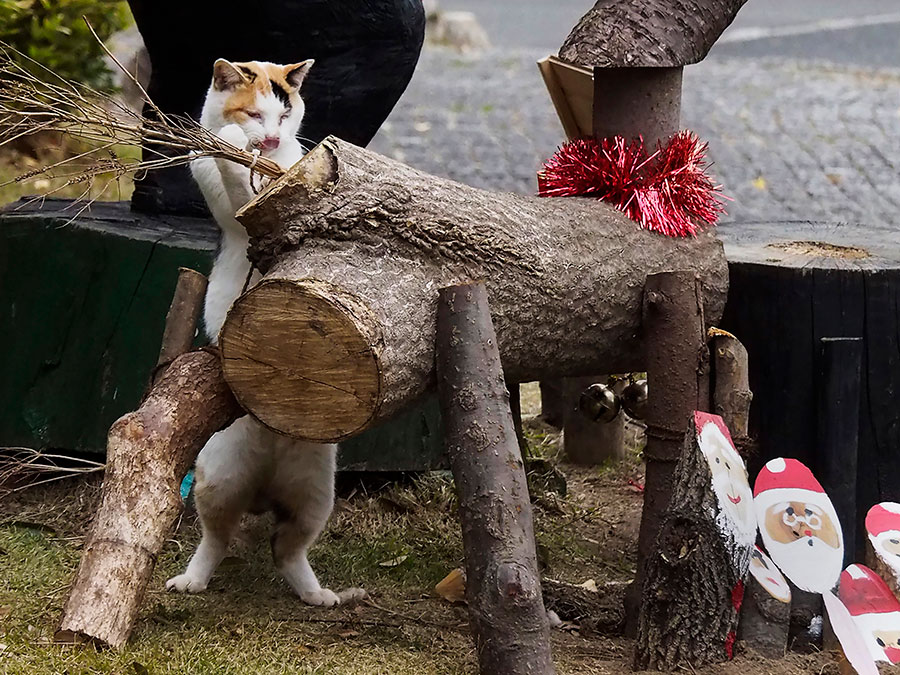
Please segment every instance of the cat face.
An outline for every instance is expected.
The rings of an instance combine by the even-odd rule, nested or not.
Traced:
[[[299,94],[300,86],[313,64],[313,59],[290,65],[281,65],[257,61],[236,63],[220,59],[215,62],[212,83],[204,106],[201,122],[206,128],[216,131],[228,124],[237,124],[249,139],[249,149],[259,149],[263,155],[272,154],[279,146],[296,137],[304,114],[304,104]]]

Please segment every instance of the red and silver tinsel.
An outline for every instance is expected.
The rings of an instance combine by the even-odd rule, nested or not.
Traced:
[[[571,196],[589,196],[598,198],[616,207],[644,228],[670,236],[686,236],[696,234],[703,224],[714,225],[724,210],[720,185],[714,184],[706,172],[707,164],[705,157],[707,146],[689,131],[681,131],[664,146],[649,155],[641,138],[628,143],[621,135],[599,141],[590,138],[571,141],[561,147],[538,174],[539,195],[546,197]]]

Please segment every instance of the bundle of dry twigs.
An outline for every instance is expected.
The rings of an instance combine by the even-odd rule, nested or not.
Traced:
[[[13,492],[78,475],[102,471],[105,467],[104,463],[83,458],[20,447],[12,448],[0,448],[0,498]]]
[[[24,136],[47,131],[60,132],[87,142],[89,149],[56,162],[24,172],[0,186],[41,177],[63,179],[59,185],[42,196],[47,196],[72,185],[84,185],[82,196],[96,195],[95,184],[98,179],[107,181],[99,193],[126,174],[138,175],[149,170],[185,164],[201,156],[213,156],[227,159],[249,167],[262,176],[277,178],[284,172],[276,163],[226,143],[187,116],[167,114],[158,108],[135,77],[107,50],[114,62],[137,86],[146,105],[147,117],[137,114],[112,97],[83,84],[67,80],[10,46],[0,43],[0,146],[9,144]],[[141,160],[128,160],[115,153],[117,146],[144,147]]]

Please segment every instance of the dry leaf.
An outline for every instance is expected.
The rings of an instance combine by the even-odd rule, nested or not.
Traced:
[[[446,601],[453,603],[465,603],[466,579],[465,571],[459,567],[453,570],[435,586],[435,593]]]
[[[408,555],[404,554],[391,559],[380,562],[377,564],[380,566],[389,568],[398,566],[408,559]]]
[[[579,585],[579,587],[587,590],[593,592],[599,592],[597,585],[594,579],[588,579],[583,583]]]
[[[759,176],[753,180],[752,183],[755,188],[762,191],[767,189],[767,182],[765,178],[761,176]]]

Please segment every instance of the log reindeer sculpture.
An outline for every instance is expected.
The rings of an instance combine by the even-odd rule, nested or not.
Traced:
[[[720,318],[728,274],[722,248],[711,231],[689,239],[673,239],[645,231],[613,208],[591,199],[543,199],[488,192],[432,176],[334,138],[329,138],[237,214],[251,236],[251,257],[264,273],[262,281],[236,301],[219,336],[225,377],[242,406],[271,429],[299,438],[328,442],[347,438],[394,414],[426,392],[434,384],[434,343],[437,288],[480,278],[487,286],[506,380],[529,381],[545,375],[644,370],[645,345],[657,337],[641,333],[644,282],[648,274],[671,269],[687,270],[701,278],[707,321]]]

